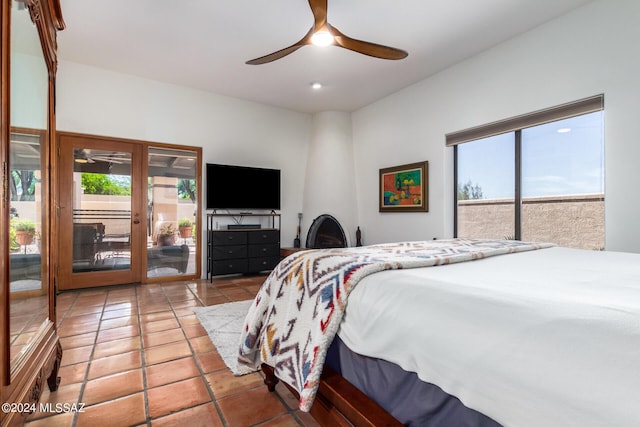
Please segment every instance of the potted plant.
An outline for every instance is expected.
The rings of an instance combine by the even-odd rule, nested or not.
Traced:
[[[35,235],[36,229],[35,223],[33,221],[26,219],[20,219],[12,223],[16,236],[16,242],[20,245],[30,245],[33,241]]]
[[[192,233],[192,228],[193,224],[191,220],[188,218],[183,218],[179,220],[178,224],[178,228],[180,235],[181,238],[185,239],[191,237]]]
[[[176,230],[172,222],[162,226],[157,236],[157,246],[173,246],[175,243]]]
[[[21,247],[16,238],[16,231],[14,226],[13,221],[10,223],[9,236],[9,246],[10,252],[15,252],[19,251]]]

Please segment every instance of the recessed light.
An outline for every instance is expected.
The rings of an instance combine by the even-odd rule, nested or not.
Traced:
[[[571,128],[561,128],[556,131],[559,133],[567,133],[571,131]]]
[[[321,89],[324,86],[321,83],[317,82],[312,82],[311,85],[312,89],[317,90]]]

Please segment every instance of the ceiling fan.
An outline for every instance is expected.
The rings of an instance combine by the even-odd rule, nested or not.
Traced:
[[[261,57],[246,62],[246,64],[257,65],[271,62],[290,54],[302,47],[311,44],[322,46],[334,45],[366,55],[384,59],[396,60],[405,58],[408,54],[406,51],[391,47],[354,39],[345,35],[327,22],[327,0],[309,0],[309,4],[314,17],[314,25],[304,37],[293,45]]]
[[[76,149],[74,152],[74,160],[76,163],[89,164],[93,164],[97,162],[102,162],[118,164],[129,163],[130,161],[130,153],[112,152],[99,150],[81,149]]]

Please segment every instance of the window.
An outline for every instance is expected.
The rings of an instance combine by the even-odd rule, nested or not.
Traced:
[[[590,249],[604,249],[604,148],[602,96],[567,105],[448,135],[447,143],[454,148],[455,215],[454,232],[455,237],[511,239],[552,242],[563,246]],[[505,132],[495,133],[501,127]]]
[[[514,182],[514,133],[508,133],[466,143],[456,148],[457,152],[457,165],[458,235],[462,237],[475,238],[513,238],[514,234],[515,197]]]

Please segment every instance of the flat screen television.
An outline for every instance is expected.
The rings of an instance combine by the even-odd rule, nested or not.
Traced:
[[[207,209],[213,209],[280,210],[280,170],[240,166],[216,164],[206,164],[206,183],[207,187],[206,196]]]

